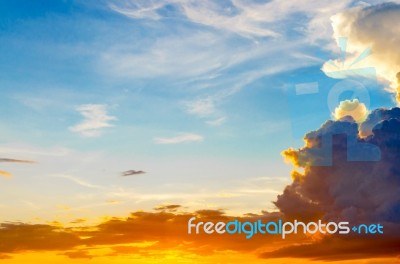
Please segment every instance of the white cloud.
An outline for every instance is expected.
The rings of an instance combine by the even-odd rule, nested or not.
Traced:
[[[253,61],[264,60],[262,67],[273,62],[273,67],[282,64],[291,69],[301,66],[307,61],[307,65],[316,64],[314,58],[307,58],[310,54],[306,54],[301,58],[295,56],[304,53],[303,46],[310,44],[306,39],[317,38],[322,34],[315,28],[322,24],[330,30],[327,37],[331,38],[330,16],[345,8],[347,1],[335,2],[324,0],[314,4],[307,1],[293,1],[289,3],[282,1],[271,1],[267,3],[254,3],[239,0],[233,1],[229,4],[212,1],[195,1],[170,0],[142,1],[132,1],[116,2],[110,6],[114,11],[135,19],[147,19],[159,21],[151,27],[152,32],[163,31],[162,35],[155,38],[128,39],[127,44],[114,45],[102,53],[102,61],[107,71],[117,76],[147,78],[166,76],[176,78],[188,77],[196,79],[212,76],[227,76],[225,71],[234,67]],[[161,25],[164,21],[160,11],[168,5],[174,5],[187,20],[178,20],[186,24],[190,22],[200,25],[207,25],[208,27],[181,28],[177,31],[165,31]],[[293,15],[301,12],[306,13],[310,19],[311,26],[304,22],[305,28],[295,28],[302,34],[307,36],[297,39],[286,39],[293,29],[289,26],[285,28],[287,20],[294,20]],[[208,81],[214,85],[222,78],[214,78]],[[324,24],[320,21],[316,22],[312,19],[325,18]],[[211,85],[202,83],[198,85],[207,87]],[[250,67],[246,67],[246,71],[255,70]],[[273,28],[277,28],[279,33],[273,32]],[[288,68],[281,67],[283,72]],[[285,49],[285,53],[279,52]]]
[[[338,1],[322,0],[314,3],[308,0],[292,1],[279,1],[275,0],[263,2],[238,0],[228,1],[216,1],[156,0],[152,1],[140,0],[129,0],[125,1],[112,1],[111,9],[125,16],[139,21],[138,25],[149,29],[152,33],[134,39],[127,35],[122,44],[113,45],[103,52],[99,65],[113,76],[136,79],[140,78],[162,80],[168,79],[169,88],[190,92],[190,98],[185,99],[184,108],[187,113],[204,118],[215,119],[222,115],[218,109],[220,102],[239,92],[245,87],[260,78],[322,63],[324,61],[314,58],[315,46],[311,47],[318,39],[331,40],[332,30],[329,17],[336,13],[345,9],[351,2],[350,0]],[[141,24],[141,19],[146,22]]]
[[[144,19],[159,20],[164,17],[159,12],[168,5],[175,5],[182,15],[192,22],[220,30],[235,33],[242,36],[251,38],[256,37],[272,37],[277,38],[284,34],[282,31],[281,22],[290,18],[295,14],[303,13],[308,15],[310,20],[306,26],[306,30],[316,38],[323,32],[329,31],[330,27],[328,18],[333,14],[345,8],[352,2],[351,0],[337,1],[323,0],[316,2],[306,0],[292,1],[280,1],[276,0],[263,2],[255,2],[247,0],[219,1],[208,0],[200,1],[174,0],[157,0],[153,1],[139,0],[132,1],[116,2],[110,5],[111,9],[124,15],[136,19]]]
[[[359,102],[358,98],[353,100],[347,100],[341,101],[339,105],[332,114],[336,121],[347,116],[351,116],[357,123],[360,123],[364,121],[369,113],[367,108],[364,103]]]
[[[72,132],[78,133],[85,137],[96,137],[101,135],[101,129],[114,126],[109,122],[117,119],[116,117],[108,115],[105,105],[99,104],[87,104],[79,106],[76,110],[85,118],[81,123],[76,125],[69,128]]]
[[[330,18],[354,5],[363,5],[352,0],[332,1],[328,0],[314,1],[305,0],[293,1],[260,1],[244,0],[218,1],[156,0],[152,1],[140,0],[129,0],[125,1],[112,1],[111,9],[125,16],[136,20],[142,26],[149,29],[152,33],[141,38],[131,39],[127,36],[126,44],[111,47],[103,53],[102,64],[119,77],[138,78],[167,78],[169,88],[188,92],[189,96],[184,96],[184,110],[189,114],[206,119],[206,124],[213,125],[213,121],[224,115],[222,102],[259,79],[304,67],[323,64],[323,60],[314,57],[317,49],[328,51],[337,50],[337,46],[332,40],[332,36],[336,37],[349,28],[344,25],[332,27]],[[379,30],[369,30],[370,34],[381,34]],[[358,48],[350,49],[351,52],[359,51]],[[383,1],[368,1],[375,4]],[[369,25],[360,23],[361,28]],[[396,82],[394,74],[391,80]],[[398,30],[391,27],[387,27],[391,30]]]
[[[223,124],[224,122],[225,124],[226,118],[227,117],[222,117],[212,120],[207,121],[206,123],[211,126],[219,126]]]
[[[54,174],[53,177],[62,178],[69,180],[81,186],[91,188],[97,189],[101,189],[102,187],[88,182],[84,180],[77,177],[71,176],[72,175],[60,174]]]
[[[200,142],[204,140],[203,136],[197,134],[189,133],[183,133],[179,135],[174,137],[164,138],[155,138],[154,141],[155,144],[176,144],[188,142]]]
[[[192,101],[188,101],[184,103],[185,106],[188,113],[200,116],[201,117],[207,116],[214,113],[215,111],[215,107],[214,102],[212,98],[205,98],[203,99],[199,99]]]
[[[58,147],[56,148],[40,149],[36,147],[29,146],[21,144],[20,145],[8,144],[4,144],[0,146],[0,153],[5,153],[9,154],[13,153],[14,158],[16,153],[18,155],[17,157],[21,158],[25,156],[25,155],[29,155],[34,157],[41,156],[65,156],[71,153],[71,150],[64,148]]]
[[[127,38],[125,44],[117,44],[100,53],[101,57],[100,66],[105,64],[105,71],[117,77],[136,78],[173,77],[174,79],[185,78],[197,78],[218,72],[227,65],[234,65],[240,62],[236,59],[244,57],[242,60],[250,55],[254,56],[254,52],[248,53],[248,48],[244,48],[240,45],[232,45],[229,41],[229,36],[221,35],[211,31],[197,30],[183,30],[179,33],[169,34],[163,33],[155,39],[150,39],[145,37],[141,39],[135,39],[135,45],[131,44],[132,39]]]
[[[325,63],[322,70],[329,76],[340,70],[348,75],[353,75],[363,73],[360,69],[370,67],[376,69],[376,73],[380,79],[390,83],[390,91],[395,93],[398,86],[396,75],[400,70],[400,56],[398,50],[400,44],[400,40],[399,36],[400,32],[398,25],[400,22],[400,5],[393,3],[387,3],[374,6],[360,6],[340,13],[332,17],[332,22],[334,33],[334,38],[347,37],[347,48],[348,56],[343,60],[336,60],[335,64],[343,67],[341,68],[335,67],[332,62]],[[369,49],[373,52],[368,56],[364,56]],[[397,100],[400,101],[400,95]],[[400,93],[400,88],[397,93]],[[357,58],[361,55],[360,59]]]

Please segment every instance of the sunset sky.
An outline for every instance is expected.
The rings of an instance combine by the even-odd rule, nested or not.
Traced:
[[[400,88],[396,75],[400,70],[400,29],[400,1],[327,1],[229,0],[223,1],[161,0],[91,1],[73,0],[0,1],[0,260],[4,263],[246,263],[323,263],[334,260],[344,264],[362,263],[373,264],[399,263],[400,198],[399,135],[400,113],[397,108]],[[187,221],[192,215],[202,219],[271,219],[300,217],[304,219],[346,220],[386,223],[393,236],[348,238],[297,236],[284,241],[276,237],[257,236],[249,241],[239,236],[228,237],[187,236]],[[364,151],[355,150],[355,162],[340,140],[333,140],[333,165],[315,164],[322,158],[313,152],[316,137],[333,136],[344,132],[354,137],[354,143],[347,140],[346,147],[365,143],[379,147],[380,160],[357,160]],[[349,78],[361,86],[352,90],[343,82]],[[339,86],[340,96],[332,93]]]

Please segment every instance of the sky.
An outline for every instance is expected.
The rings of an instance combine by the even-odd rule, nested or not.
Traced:
[[[368,115],[374,109],[388,109],[396,106],[396,67],[399,58],[387,54],[400,42],[394,24],[379,17],[386,11],[397,20],[399,7],[382,5],[383,1],[284,1],[240,0],[208,1],[163,0],[145,1],[17,0],[0,2],[0,210],[0,223],[11,232],[26,228],[27,237],[33,232],[45,232],[44,237],[62,241],[53,248],[42,241],[43,248],[30,245],[0,246],[0,258],[6,263],[25,263],[26,258],[97,263],[121,263],[134,259],[139,263],[152,263],[156,260],[206,263],[230,259],[231,263],[241,263],[245,260],[264,261],[263,252],[280,247],[281,243],[244,246],[242,240],[222,241],[226,247],[206,246],[206,251],[187,249],[178,242],[157,236],[115,241],[104,234],[116,220],[123,226],[132,224],[141,227],[146,216],[180,222],[192,214],[209,217],[205,212],[232,217],[268,217],[276,212],[290,215],[285,203],[296,203],[281,193],[297,183],[290,164],[280,154],[286,149],[286,159],[309,173],[309,165],[298,164],[303,152],[308,157],[305,134],[319,128],[327,120],[338,120],[345,116],[355,93],[360,101],[360,122],[376,125]],[[396,263],[386,255],[377,254],[369,259],[353,261],[353,257],[339,259],[345,263]],[[331,91],[348,85],[343,83],[349,75],[363,87],[337,94]],[[375,66],[367,78],[350,70]],[[372,25],[385,25],[381,38],[371,33],[378,32]],[[397,118],[396,113],[378,112],[384,117]],[[307,256],[295,256],[299,263],[307,263]],[[271,263],[288,263],[285,255]],[[78,242],[85,236],[93,238],[92,242]],[[204,240],[189,242],[204,247]],[[125,236],[136,237],[130,228]],[[8,237],[0,232],[0,243]],[[377,41],[393,35],[386,43]],[[324,258],[316,257],[315,263],[324,262]],[[54,237],[55,229],[61,237]],[[302,236],[298,241],[309,241]],[[371,133],[372,129],[359,132]]]

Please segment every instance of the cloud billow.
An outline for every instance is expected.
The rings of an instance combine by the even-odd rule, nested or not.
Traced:
[[[280,210],[289,216],[305,218],[320,216],[327,220],[335,221],[346,220],[354,223],[377,222],[387,222],[393,224],[400,224],[400,199],[398,195],[400,188],[400,168],[398,162],[400,158],[400,108],[394,108],[390,110],[381,109],[376,110],[368,116],[366,121],[359,126],[361,130],[374,120],[375,125],[372,129],[372,135],[364,139],[358,137],[359,132],[357,124],[351,119],[343,121],[328,121],[319,129],[306,135],[305,139],[306,143],[302,149],[290,149],[283,152],[284,156],[296,166],[304,168],[304,173],[297,172],[293,174],[294,181],[291,185],[287,186],[283,194],[279,196],[275,203]],[[348,159],[349,138],[356,138],[358,144],[366,143],[379,148],[380,152],[380,159],[373,161],[352,161]],[[319,158],[313,150],[319,147],[318,145],[324,135],[332,136],[332,166],[313,166],[311,162]],[[380,115],[376,113],[381,111],[385,115]],[[296,210],[291,209],[296,204]]]
[[[385,3],[372,6],[365,6],[361,5],[337,14],[331,18],[335,40],[345,36],[348,44],[346,50],[350,55],[340,64],[347,65],[353,69],[358,69],[369,67],[373,67],[376,71],[379,79],[388,83],[388,90],[397,94],[396,98],[398,103],[400,102],[400,84],[398,79],[400,70],[400,55],[397,48],[400,46],[399,27],[397,26],[400,22],[400,4],[391,2],[392,3]],[[332,64],[328,62],[323,67],[323,71],[328,74],[336,69],[332,68]],[[370,49],[372,53],[364,59],[360,60],[356,58]],[[353,73],[361,73],[357,70]]]

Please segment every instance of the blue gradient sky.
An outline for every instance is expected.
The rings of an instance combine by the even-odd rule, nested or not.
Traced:
[[[293,3],[250,1],[233,4],[229,1],[214,2],[174,1],[34,1],[17,0],[0,2],[0,155],[9,158],[35,160],[36,164],[2,164],[1,169],[13,173],[13,178],[1,179],[0,206],[9,213],[2,220],[35,219],[39,218],[62,221],[80,215],[95,217],[105,214],[123,214],[132,209],[148,209],[160,204],[177,203],[192,208],[222,208],[233,213],[244,213],[263,208],[273,210],[272,201],[290,179],[288,166],[284,164],[279,152],[289,147],[302,145],[300,135],[316,128],[332,115],[324,102],[327,90],[337,82],[319,70],[325,61],[339,57],[339,51],[333,38],[329,17],[358,3],[350,1],[321,1],[317,4],[300,1]],[[318,82],[321,100],[309,100],[305,109],[303,101],[289,96],[289,90],[298,83]],[[392,95],[383,91],[384,83],[370,83],[371,108],[394,106]],[[129,169],[144,170],[146,174],[123,178],[119,174]]]

